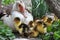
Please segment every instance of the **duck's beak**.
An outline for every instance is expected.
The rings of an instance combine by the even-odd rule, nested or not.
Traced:
[[[24,13],[25,9],[25,3],[24,5],[23,1],[16,2],[18,3],[18,10],[22,13]]]

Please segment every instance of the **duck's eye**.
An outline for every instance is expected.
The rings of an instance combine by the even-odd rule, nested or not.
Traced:
[[[22,7],[20,4],[17,6]]]

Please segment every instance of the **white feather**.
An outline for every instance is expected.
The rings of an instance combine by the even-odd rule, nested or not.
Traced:
[[[3,20],[4,24],[8,25],[11,29],[15,30],[15,28],[12,21],[11,15],[10,14],[8,18],[7,15],[3,16],[1,19]]]
[[[16,30],[14,26],[14,18],[18,17],[19,19],[20,17],[21,22],[25,22],[23,21],[25,20],[23,15],[20,13],[16,11],[14,11],[10,13],[12,14],[7,17],[7,15],[4,16],[0,19],[3,20],[4,24],[8,25],[12,30]]]
[[[24,17],[21,13],[17,11],[14,11],[10,14],[12,14],[12,19],[15,20],[13,19],[17,17],[22,21],[20,22],[24,22],[25,18]]]
[[[27,17],[27,19],[26,17],[24,23],[28,25],[29,22],[32,21],[33,21],[33,17],[32,14],[27,11],[24,13]]]
[[[11,13],[11,16],[10,14],[8,18],[7,15],[3,16],[1,19],[3,20],[4,24],[8,25],[8,26],[14,30],[16,30],[14,26],[14,18],[16,18],[16,17],[20,18],[21,22],[22,22],[26,24],[27,24],[31,21],[33,21],[33,16],[31,15],[32,14],[27,11],[24,12],[24,14],[28,17],[26,18],[24,17],[22,13],[18,12],[18,8],[15,6],[17,5],[16,2],[13,6]]]

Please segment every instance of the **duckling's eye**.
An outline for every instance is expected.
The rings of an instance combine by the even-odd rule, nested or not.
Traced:
[[[47,22],[51,22],[52,20],[53,19],[49,18],[48,17]]]

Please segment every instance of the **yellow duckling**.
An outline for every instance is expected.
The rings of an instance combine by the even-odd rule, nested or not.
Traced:
[[[53,23],[53,20],[50,18],[49,17],[45,23],[48,27],[49,26]]]
[[[43,16],[41,20],[44,22],[46,22],[48,18],[47,16]]]
[[[28,25],[31,32],[35,27],[35,22],[34,21],[30,21]]]
[[[50,26],[53,22],[58,20],[58,17],[53,13],[49,14],[48,16],[48,14],[46,15],[47,19],[47,21],[45,22],[47,26]]]
[[[19,28],[19,27],[21,24],[21,22],[19,18],[17,16],[14,20],[14,24],[17,31],[19,31],[20,34],[22,34],[22,32],[23,28]]]
[[[36,27],[36,28],[39,32],[43,34],[47,32],[47,30],[46,23],[45,25],[42,21],[38,21]]]
[[[31,31],[29,37],[32,38],[36,38],[39,34],[40,33],[36,30],[32,30],[32,33]]]
[[[30,38],[34,38],[38,36],[39,34],[39,32],[35,29],[36,23],[35,21],[30,21],[29,24],[30,31],[29,36]]]
[[[17,17],[14,19],[15,25],[15,27],[18,32],[25,37],[28,37],[28,33],[29,29],[28,25],[25,24],[19,21],[21,20]]]

